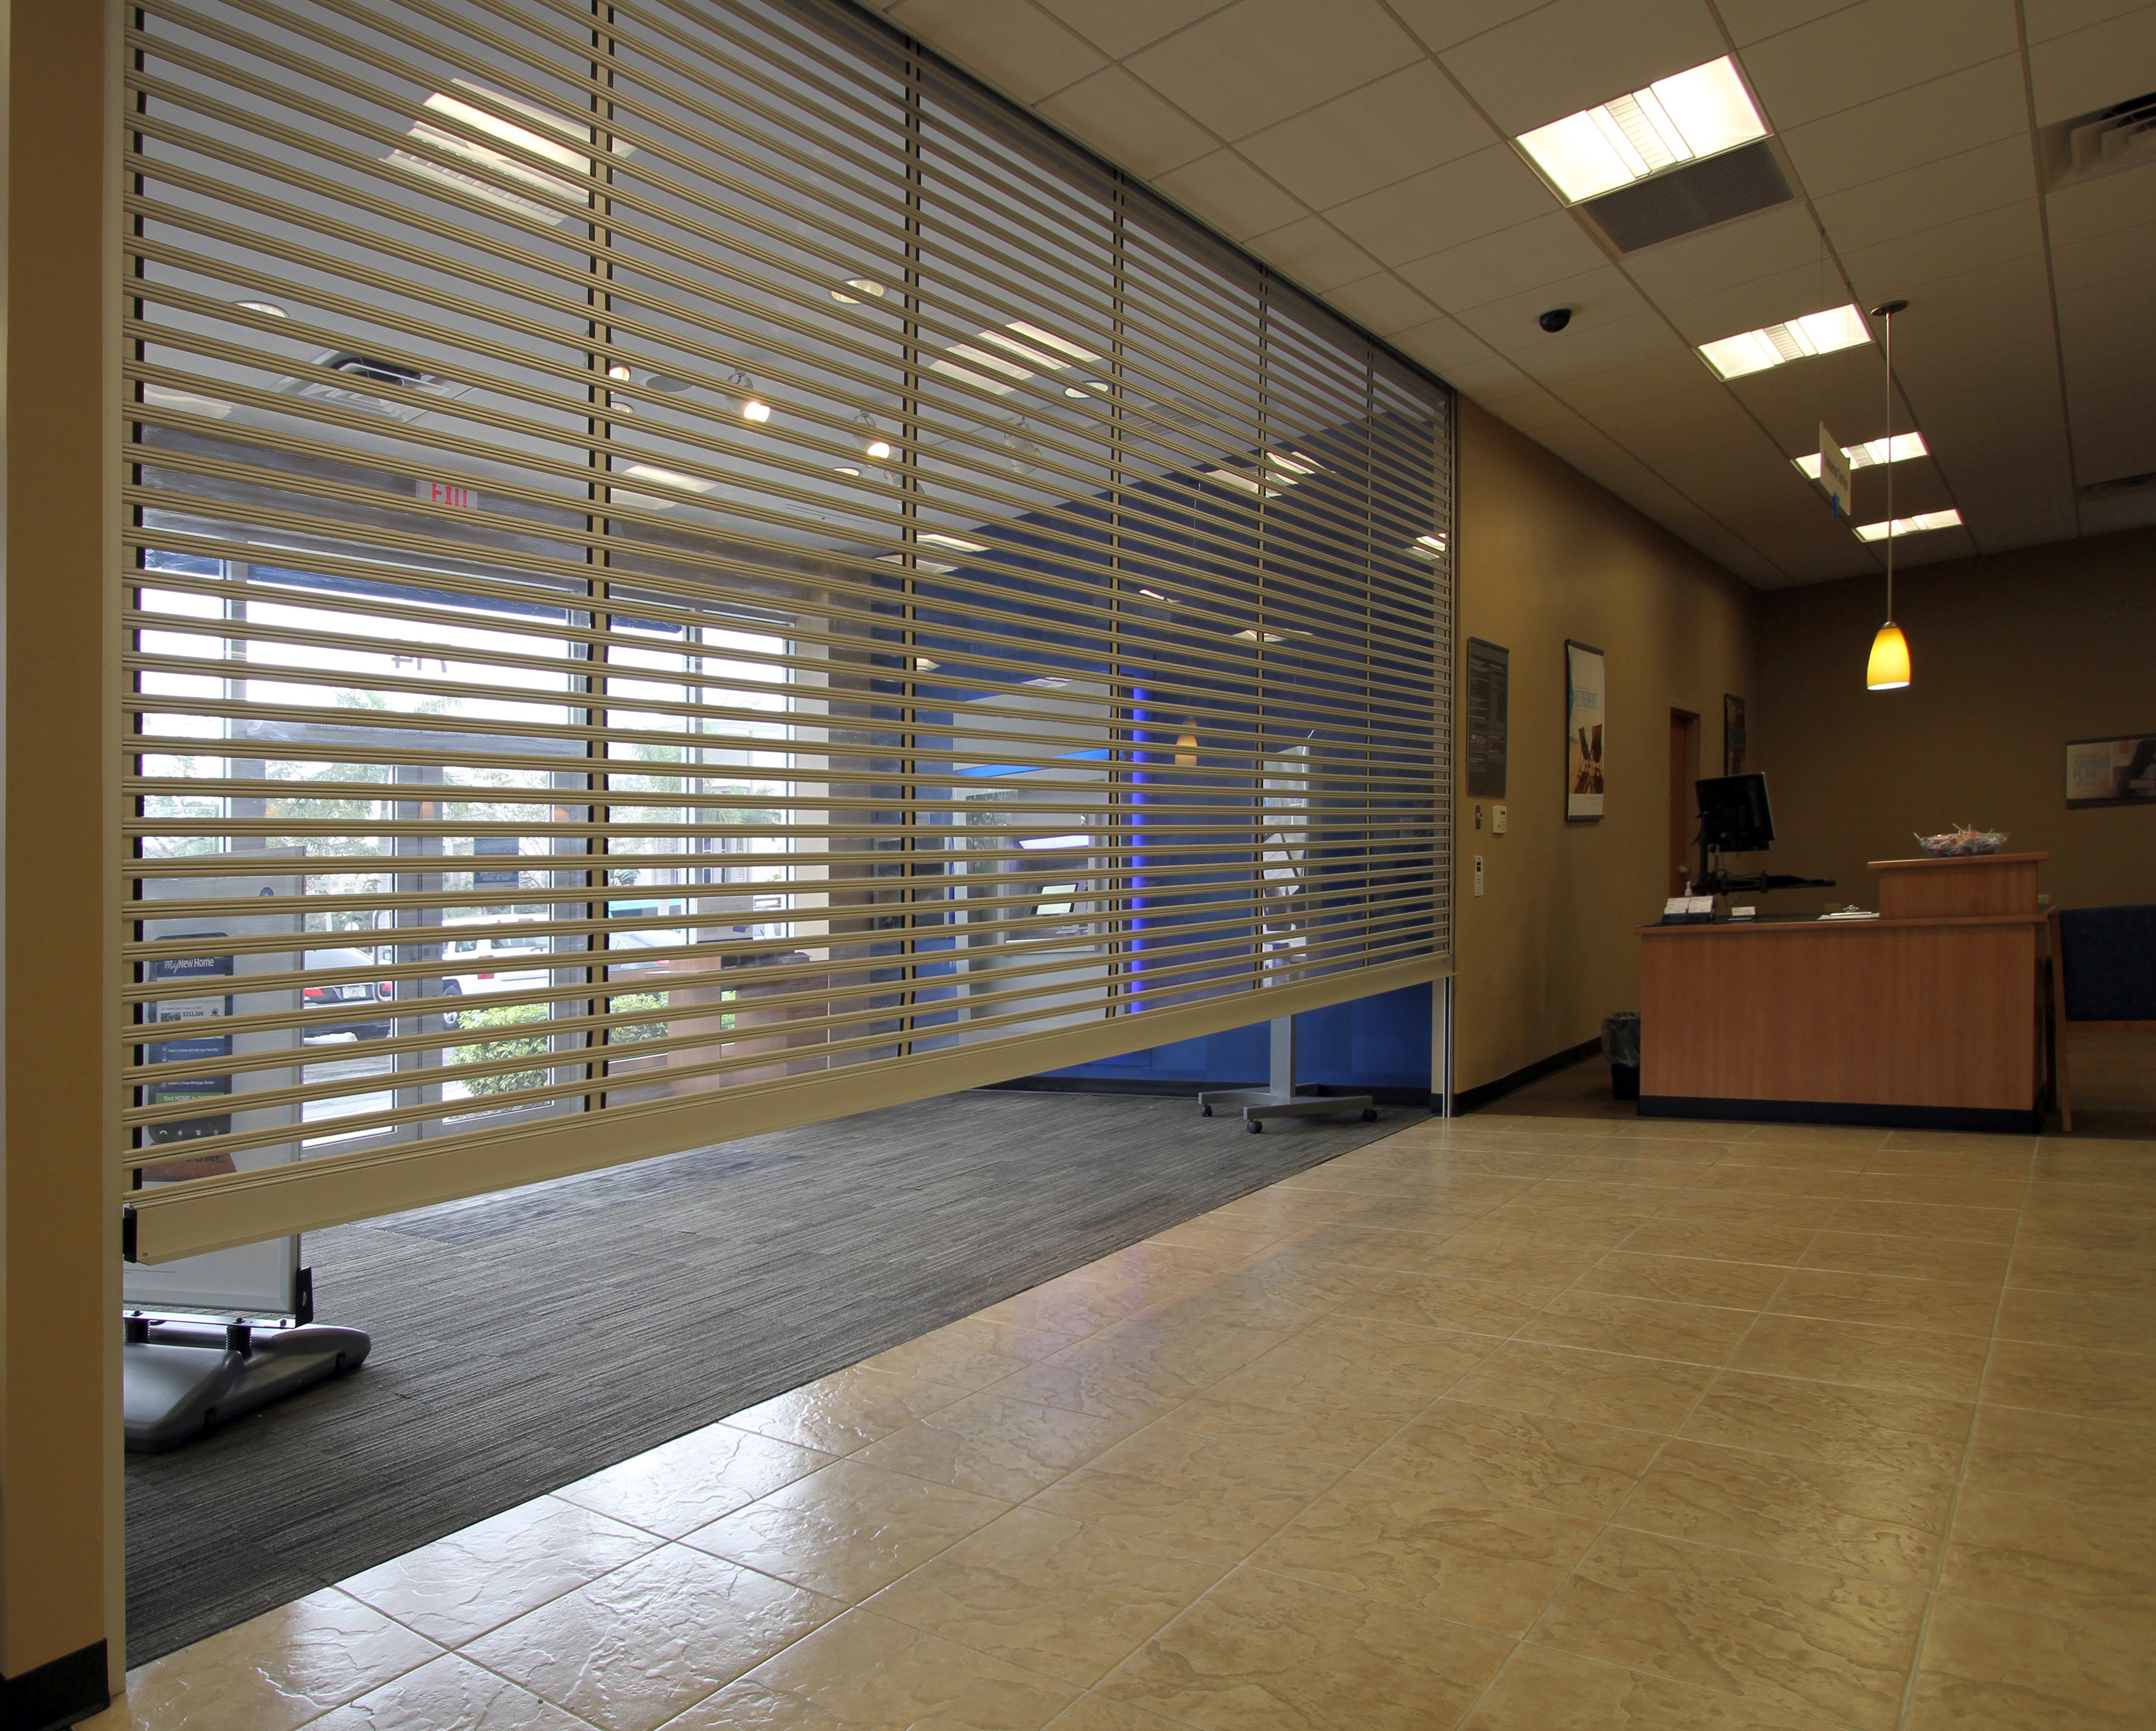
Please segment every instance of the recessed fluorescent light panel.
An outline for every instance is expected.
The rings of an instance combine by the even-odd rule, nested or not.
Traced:
[[[1722,152],[1767,135],[1769,131],[1755,108],[1732,60],[1726,56],[1522,135],[1515,141],[1568,201],[1573,203],[1644,179],[1683,163]]]
[[[1869,542],[1892,537],[1897,538],[1908,535],[1960,526],[1963,519],[1958,509],[1948,509],[1857,526],[1855,532],[1860,540]]]
[[[1698,346],[1700,354],[1723,380],[1739,378],[1810,356],[1828,353],[1870,342],[1870,331],[1862,315],[1852,303]]]
[[[1416,536],[1406,550],[1412,555],[1420,558],[1434,561],[1442,556],[1447,547],[1444,537],[1428,534]]]
[[[947,352],[972,364],[963,366],[942,359],[930,363],[930,368],[999,395],[1009,393],[1018,383],[1103,358],[1070,342],[1025,321],[1014,321],[1000,328],[978,331],[978,339],[993,346],[993,351],[968,343],[950,344]]]
[[[1852,470],[1913,459],[1928,455],[1928,448],[1921,433],[1913,432],[1886,439],[1876,439],[1854,447],[1844,447],[1844,455]],[[1819,480],[1822,470],[1820,455],[1814,451],[1791,460],[1795,466],[1811,480]]]
[[[583,202],[591,190],[553,171],[588,177],[593,174],[593,129],[480,84],[458,78],[451,86],[531,121],[531,126],[511,122],[449,92],[434,91],[422,106],[510,147],[500,151],[422,119],[408,127],[408,136],[500,176],[570,200]],[[398,148],[386,159],[400,168],[447,185],[515,213],[556,225],[569,221],[572,213],[527,198],[433,157]],[[618,157],[633,154],[633,147],[616,140],[610,148]]]

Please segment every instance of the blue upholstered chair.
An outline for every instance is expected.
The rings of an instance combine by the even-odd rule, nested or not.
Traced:
[[[2051,972],[2055,1094],[2063,1130],[2071,1132],[2073,1122],[2068,1077],[2066,1030],[2069,1023],[2107,1026],[2156,1025],[2156,904],[2057,911],[2051,916],[2052,965]]]

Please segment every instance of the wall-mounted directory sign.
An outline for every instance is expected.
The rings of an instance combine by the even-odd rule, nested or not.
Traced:
[[[1466,691],[1467,793],[1471,797],[1499,799],[1507,796],[1509,650],[1472,637],[1467,641]]]

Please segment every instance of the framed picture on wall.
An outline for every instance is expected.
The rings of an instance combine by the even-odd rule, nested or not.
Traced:
[[[1745,698],[1726,693],[1724,700],[1724,776],[1744,773],[1748,742]]]
[[[1599,821],[1604,813],[1605,675],[1604,652],[1590,645],[1568,639],[1565,645],[1567,664],[1566,698],[1566,821]]]
[[[2066,805],[2070,808],[2135,804],[2156,805],[2156,728],[2143,733],[2068,742],[2066,748]]]

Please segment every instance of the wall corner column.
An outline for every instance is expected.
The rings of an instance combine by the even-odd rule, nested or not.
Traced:
[[[124,1673],[117,1174],[110,1159],[117,1103],[116,792],[110,772],[119,674],[110,572],[116,556],[118,60],[121,12],[105,0],[0,0],[7,109],[0,227],[5,246],[0,470],[0,1723],[31,1731],[69,1724],[101,1707]]]

